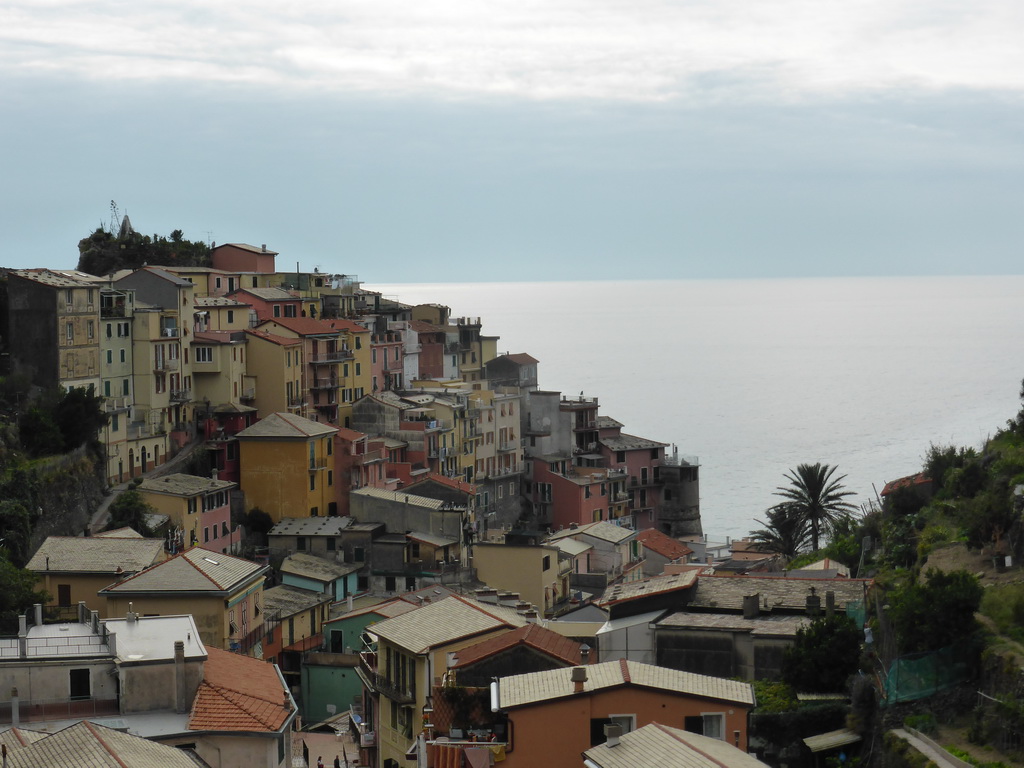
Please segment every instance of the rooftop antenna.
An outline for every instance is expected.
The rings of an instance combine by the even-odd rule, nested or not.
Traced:
[[[111,200],[110,205],[111,216],[109,230],[111,234],[115,234],[119,231],[121,223],[120,219],[121,219],[116,202],[117,201]]]

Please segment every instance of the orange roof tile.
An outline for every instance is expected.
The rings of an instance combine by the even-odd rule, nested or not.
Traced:
[[[476,494],[477,486],[457,478],[452,478],[436,473],[428,473],[428,474],[405,486],[405,490],[409,490],[414,489],[417,484],[430,480],[442,485],[470,494]]]
[[[900,488],[930,484],[933,481],[924,472],[887,482],[881,492],[881,496],[887,496]]]
[[[271,732],[280,730],[286,723],[292,713],[291,701],[274,665],[254,658],[208,647],[203,681],[200,685],[194,701],[188,725],[189,730],[246,731]]]
[[[256,329],[246,329],[247,334],[261,338],[281,346],[287,346],[302,345],[302,340],[297,338],[285,337]]]
[[[641,542],[645,549],[672,560],[687,556],[694,552],[691,548],[656,529],[646,529],[637,534],[637,540]]]
[[[562,661],[568,665],[581,664],[581,644],[555,632],[535,624],[528,624],[515,630],[501,634],[455,652],[457,660],[453,667],[460,668],[468,666],[516,646],[528,646],[544,654]]]

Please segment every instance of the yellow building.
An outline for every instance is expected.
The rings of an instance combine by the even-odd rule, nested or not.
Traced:
[[[256,408],[259,417],[263,418],[275,413],[288,413],[303,417],[307,417],[305,374],[302,339],[277,335],[261,330],[250,329],[246,332],[248,341],[245,385],[242,394],[242,400]]]
[[[127,528],[105,536],[87,537],[48,536],[25,567],[40,577],[39,587],[51,597],[48,605],[61,608],[73,608],[83,601],[90,606],[97,606],[97,593],[121,579],[161,562],[167,558],[162,539],[146,539]],[[108,613],[104,604],[100,603],[99,610],[102,619],[117,615]]]
[[[238,487],[236,483],[180,473],[145,479],[136,487],[143,499],[161,514],[167,515],[178,547],[183,548],[201,544],[214,551],[236,550],[241,540],[241,530],[232,523],[230,511],[230,492]]]
[[[124,616],[130,610],[142,615],[192,615],[203,643],[209,646],[260,656],[264,631],[263,584],[269,568],[244,559],[198,547],[189,550],[100,591],[99,595],[105,602],[108,616]]]
[[[493,588],[515,592],[524,600],[533,604],[546,616],[550,616],[568,605],[572,558],[552,545],[518,545],[499,543],[477,542],[473,548],[472,566],[476,569],[478,579]]]
[[[257,507],[269,515],[276,524],[284,517],[301,518],[337,514],[337,489],[334,479],[335,460],[333,441],[338,428],[286,413],[274,413],[236,434],[240,448],[240,483],[245,492],[247,510]]]
[[[344,319],[319,320],[310,318],[275,318],[259,324],[258,330],[277,335],[303,339],[306,365],[305,375],[309,401],[317,419],[347,427],[351,425],[352,403],[371,391],[372,383],[370,331],[354,322]]]

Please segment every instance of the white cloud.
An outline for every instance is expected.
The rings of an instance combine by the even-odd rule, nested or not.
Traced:
[[[1004,0],[916,2],[912,0],[776,0],[772,2],[635,0],[491,1],[423,0],[413,3],[384,0],[314,1],[298,4],[253,0],[243,5],[219,0],[152,2],[13,0],[0,9],[0,64],[6,72],[46,72],[107,81],[128,80],[234,82],[338,92],[371,92],[448,97],[509,96],[533,99],[668,100],[789,100],[897,89],[1024,90],[1024,50],[1019,43],[1024,7]]]

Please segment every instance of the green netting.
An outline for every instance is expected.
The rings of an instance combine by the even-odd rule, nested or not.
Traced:
[[[864,601],[849,601],[846,605],[846,615],[854,621],[857,627],[863,627],[866,622],[866,611]]]
[[[934,652],[925,654],[916,654],[897,659],[890,667],[884,683],[885,695],[885,703],[889,704],[922,698],[954,685],[968,678],[970,671],[964,646],[951,646]]]

